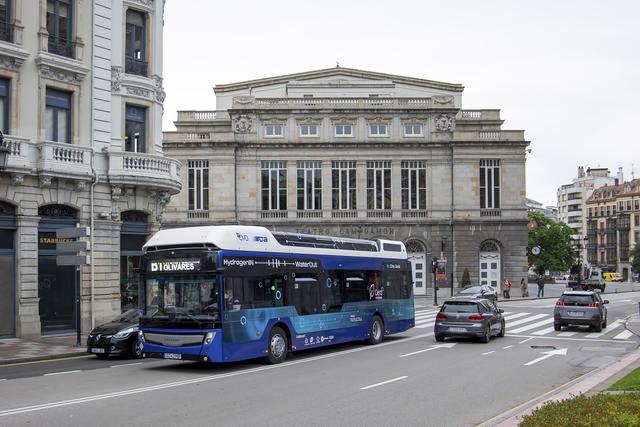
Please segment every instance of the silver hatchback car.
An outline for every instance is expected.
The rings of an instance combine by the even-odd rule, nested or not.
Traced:
[[[480,338],[482,342],[488,343],[492,336],[504,337],[505,333],[505,321],[502,315],[503,309],[498,309],[492,301],[486,299],[466,298],[457,297],[445,301],[437,315],[434,327],[434,334],[436,341],[441,342],[447,337],[475,337]]]
[[[591,291],[566,291],[560,297],[556,303],[554,311],[554,329],[559,332],[563,326],[572,325],[587,325],[592,328],[597,332],[601,332],[607,325],[607,308],[604,306],[610,302],[607,300],[602,300],[599,293]]]

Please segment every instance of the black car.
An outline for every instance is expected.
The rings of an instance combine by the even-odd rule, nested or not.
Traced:
[[[135,358],[141,358],[141,350],[138,339],[140,309],[130,309],[108,323],[98,326],[91,331],[87,339],[87,352],[95,355],[99,358],[105,358],[110,355],[128,355]]]
[[[498,299],[498,293],[497,289],[489,285],[475,285],[471,286],[466,286],[456,293],[455,297],[463,297],[485,299],[489,299],[495,303]]]

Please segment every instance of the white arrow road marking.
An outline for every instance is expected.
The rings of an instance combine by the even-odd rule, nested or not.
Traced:
[[[417,354],[426,352],[440,348],[450,348],[454,347],[457,343],[445,343],[447,344],[443,344],[433,345],[429,348],[402,355],[399,357],[405,357]]]
[[[373,388],[379,386],[387,384],[393,382],[408,378],[408,376],[403,376],[399,377],[382,382],[375,384],[359,388],[361,389],[359,390],[365,390]]]
[[[613,337],[614,340],[625,340],[633,335],[632,331],[626,330]]]
[[[545,326],[549,323],[553,323],[554,319],[553,318],[549,318],[538,322],[513,330],[509,329],[509,333],[516,334],[529,330],[537,328],[541,326]]]
[[[607,329],[600,332],[592,333],[586,335],[586,338],[596,338],[601,337],[601,336],[606,334],[612,330],[623,325],[623,320],[618,319],[610,324]]]
[[[519,325],[526,323],[545,317],[550,316],[547,314],[539,314],[530,317],[512,322],[507,321],[507,326],[511,327]]]
[[[524,364],[524,366],[529,366],[556,355],[566,355],[568,350],[567,348],[563,348],[563,349],[554,350],[540,353],[545,355],[543,356],[542,356],[529,362]]]

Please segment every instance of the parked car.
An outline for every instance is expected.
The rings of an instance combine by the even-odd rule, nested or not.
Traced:
[[[621,274],[616,272],[604,272],[603,275],[604,280],[608,282],[623,282],[623,278]]]
[[[601,332],[603,328],[607,328],[607,308],[604,306],[610,302],[607,300],[603,300],[598,292],[590,291],[565,291],[560,297],[556,303],[554,311],[554,329],[559,332],[563,326],[572,325],[587,325],[592,328],[597,332]]]
[[[99,358],[105,358],[111,355],[127,355],[136,358],[141,358],[141,350],[138,340],[140,309],[130,309],[121,314],[110,322],[99,326],[93,329],[88,336],[87,341],[87,352],[95,355]]]
[[[472,298],[482,298],[491,300],[495,303],[498,299],[498,290],[490,285],[474,285],[465,287],[458,291],[455,296],[467,297]]]
[[[483,343],[489,343],[491,336],[505,337],[505,321],[502,315],[503,310],[497,308],[493,302],[487,299],[467,298],[458,297],[446,300],[436,316],[436,321],[434,325],[434,334],[436,341],[441,342],[447,337],[475,337],[480,338]]]

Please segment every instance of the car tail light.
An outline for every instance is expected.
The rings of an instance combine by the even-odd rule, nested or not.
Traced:
[[[598,303],[590,303],[589,302],[588,307],[598,307]]]
[[[447,318],[447,315],[443,313],[439,313],[436,315],[436,319],[442,320]]]
[[[559,300],[556,302],[556,306],[565,306],[565,302],[561,300]]]
[[[484,316],[482,314],[478,313],[479,314],[474,314],[469,316],[468,319],[470,320],[474,320],[479,321],[484,320]]]

